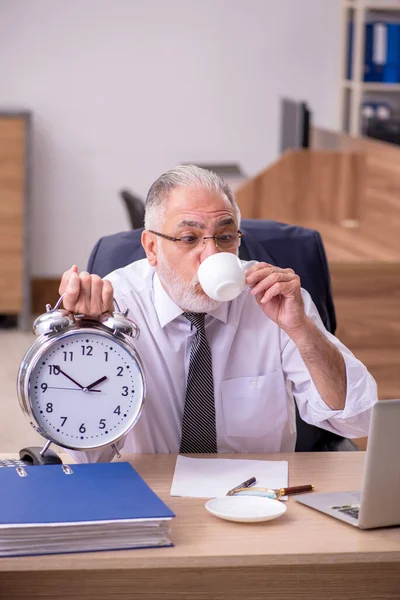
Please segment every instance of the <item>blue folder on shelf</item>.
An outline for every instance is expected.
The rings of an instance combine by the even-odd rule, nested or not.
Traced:
[[[383,81],[389,83],[396,83],[400,82],[400,23],[387,23],[387,51],[386,62],[383,69]]]
[[[21,468],[0,468],[0,556],[5,556],[136,548],[172,545],[169,535],[169,523],[174,514],[151,489],[128,462],[87,464],[32,466]]]
[[[365,24],[363,80],[367,82],[383,82],[384,70],[387,60],[388,44],[387,40],[388,34],[388,23],[380,20],[374,20]],[[351,19],[348,23],[347,40],[346,76],[349,81],[354,77],[353,70],[354,36],[354,24]]]
[[[385,63],[386,45],[385,37],[386,23],[380,22],[366,23],[365,38],[365,53],[364,76],[364,81],[373,82],[378,82],[382,81],[383,75],[383,67]]]

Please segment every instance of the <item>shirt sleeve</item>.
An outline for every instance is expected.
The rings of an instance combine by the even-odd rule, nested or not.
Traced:
[[[341,353],[345,362],[346,374],[346,398],[344,410],[332,410],[322,399],[313,383],[305,364],[295,343],[283,331],[282,350],[282,363],[284,372],[293,396],[296,401],[301,418],[308,423],[349,438],[355,438],[364,436],[368,434],[371,408],[377,400],[377,386],[375,380],[362,363],[354,356],[352,352],[333,335],[328,332],[324,326],[317,310],[308,292],[302,288],[302,292],[306,314],[314,322],[324,335]]]

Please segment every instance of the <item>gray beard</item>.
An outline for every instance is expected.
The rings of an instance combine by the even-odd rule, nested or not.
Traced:
[[[156,270],[164,289],[173,301],[185,312],[206,313],[211,312],[221,305],[221,302],[209,298],[204,292],[200,294],[196,289],[198,282],[197,273],[190,282],[183,281],[166,260],[159,245],[158,260]]]

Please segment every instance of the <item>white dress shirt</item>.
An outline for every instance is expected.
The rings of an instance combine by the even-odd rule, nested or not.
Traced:
[[[295,400],[303,420],[347,437],[360,437],[367,434],[371,407],[377,400],[376,383],[363,364],[335,337],[326,330],[308,292],[302,289],[306,313],[342,354],[346,365],[347,389],[345,408],[341,410],[332,410],[324,403],[313,383],[297,348],[289,336],[262,312],[247,287],[235,300],[223,303],[215,310],[206,315],[205,323],[207,339],[211,348],[214,380],[217,444],[219,453],[282,452],[294,450],[296,441]],[[135,345],[144,365],[147,392],[143,412],[137,424],[117,446],[126,453],[179,453],[180,440],[190,349],[196,331],[164,290],[154,269],[144,258],[106,276],[113,284],[115,297],[121,309],[129,308],[129,317],[137,323],[140,329],[140,336]],[[112,459],[114,453],[110,446],[99,450],[73,453],[75,460],[92,462]]]

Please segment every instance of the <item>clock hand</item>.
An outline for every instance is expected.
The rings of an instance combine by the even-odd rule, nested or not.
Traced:
[[[88,385],[86,389],[89,391],[96,391],[91,389],[101,383],[107,379],[107,376],[104,376],[102,377],[89,385]]]
[[[71,377],[68,375],[63,371],[62,371],[60,367],[58,367],[60,373],[64,375],[66,377],[71,381],[74,383],[82,390],[84,389],[84,387]]]
[[[46,390],[47,389],[55,389],[73,391],[82,391],[81,389],[75,388],[59,387],[51,386],[47,386]],[[92,389],[89,391],[94,392],[101,392],[101,390],[98,390]]]

